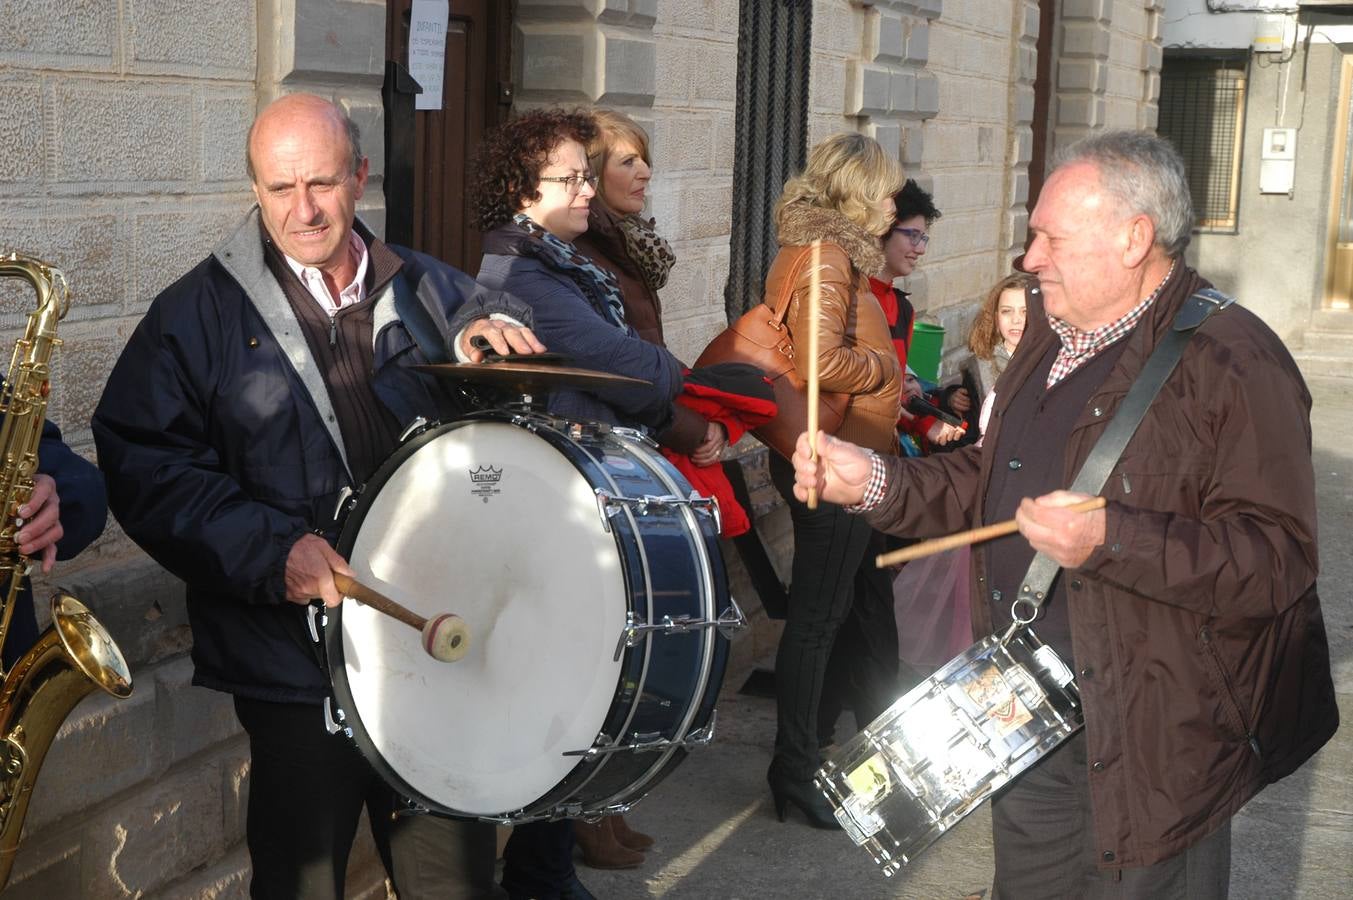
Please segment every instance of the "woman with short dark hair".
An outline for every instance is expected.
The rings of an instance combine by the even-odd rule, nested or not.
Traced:
[[[682,387],[682,364],[663,348],[639,338],[627,321],[622,293],[616,278],[579,251],[571,242],[587,230],[590,204],[596,194],[597,177],[588,164],[585,145],[595,137],[596,127],[588,113],[543,109],[526,112],[489,133],[472,164],[479,177],[471,200],[476,223],[484,232],[484,255],[477,280],[488,287],[505,291],[533,307],[533,332],[552,351],[567,355],[572,365],[645,380],[652,385],[552,390],[547,405],[551,413],[571,418],[637,426],[660,432],[673,419],[673,400]]]

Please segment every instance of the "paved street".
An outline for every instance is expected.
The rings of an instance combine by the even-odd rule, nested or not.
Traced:
[[[621,872],[599,872],[579,866],[582,879],[601,898],[957,898],[990,890],[991,858],[989,827],[985,806],[899,874],[886,880],[863,849],[855,847],[842,833],[812,830],[795,810],[784,825],[775,820],[764,778],[774,732],[774,702],[738,693],[742,677],[725,685],[716,742],[693,755],[631,813],[629,821],[658,839],[643,868]],[[1353,882],[1353,726],[1346,725],[1320,754],[1300,772],[1260,794],[1235,820],[1231,896],[1237,900],[1349,896]],[[1321,497],[1322,594],[1341,706],[1346,724],[1353,716],[1353,607],[1349,602],[1353,563],[1353,378],[1313,378],[1316,471]]]

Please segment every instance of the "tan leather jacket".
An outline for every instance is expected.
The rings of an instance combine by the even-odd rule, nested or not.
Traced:
[[[786,323],[795,347],[795,366],[801,376],[807,378],[807,336],[813,324],[808,319],[811,266],[803,265],[796,274],[792,264],[802,247],[822,239],[820,277],[819,344],[818,363],[821,390],[852,394],[847,414],[836,436],[885,453],[896,449],[896,429],[902,386],[902,374],[884,313],[869,287],[868,276],[881,270],[884,260],[878,240],[835,211],[804,205],[785,212],[779,234],[781,248],[766,279],[765,300],[773,305],[784,291],[786,279],[793,278],[792,297]]]

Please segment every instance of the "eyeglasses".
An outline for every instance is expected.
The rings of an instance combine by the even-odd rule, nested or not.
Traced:
[[[927,247],[930,240],[930,235],[918,229],[903,227],[894,227],[890,232],[901,234],[906,237],[914,247],[923,248]]]
[[[541,176],[538,181],[545,182],[553,182],[562,184],[570,196],[576,196],[585,183],[595,190],[600,177],[595,174],[587,174],[574,174],[563,176]]]

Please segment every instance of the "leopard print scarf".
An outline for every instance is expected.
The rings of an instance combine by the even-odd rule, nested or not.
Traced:
[[[620,217],[618,224],[629,256],[639,268],[644,281],[654,293],[667,284],[670,271],[677,260],[669,243],[655,232],[655,219],[644,220],[638,214]]]

